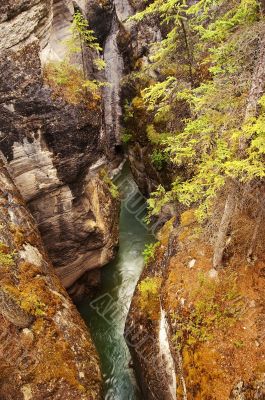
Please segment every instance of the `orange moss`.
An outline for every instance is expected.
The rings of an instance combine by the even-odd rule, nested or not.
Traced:
[[[209,273],[212,267],[212,247],[202,239],[192,237],[195,225],[192,212],[182,215],[179,231],[179,242],[180,250],[177,255],[171,258],[169,267],[162,291],[165,307],[172,319],[177,325],[172,340],[176,347],[176,351],[180,351],[183,359],[183,370],[188,392],[188,400],[227,400],[235,383],[241,379],[247,382],[252,378],[253,372],[263,368],[261,354],[265,352],[265,344],[260,339],[264,331],[263,311],[265,294],[264,275],[265,260],[260,252],[259,259],[254,266],[248,265],[236,247],[225,269],[219,271],[217,280],[210,278]],[[241,240],[237,239],[234,245],[240,246]],[[181,384],[177,393],[181,395]],[[240,231],[235,238],[240,238]]]
[[[189,398],[193,400],[201,400],[212,399],[212,395],[216,381],[222,377],[222,372],[218,365],[218,360],[215,351],[208,349],[207,345],[202,347],[198,350],[192,350],[188,347],[184,348],[182,353],[183,363],[183,368],[185,372],[185,382],[189,390]],[[179,380],[177,395],[183,395],[181,382]]]
[[[20,284],[23,285],[28,283],[29,282],[38,275],[41,275],[42,273],[41,269],[37,266],[28,262],[22,261],[24,262],[20,262],[19,266],[20,276]]]
[[[38,363],[33,373],[33,378],[35,383],[44,383],[56,379],[62,379],[67,381],[70,385],[75,387],[85,393],[84,387],[79,382],[78,371],[74,362],[74,358],[69,343],[64,338],[56,325],[43,319],[39,319],[34,324],[33,329],[38,335],[38,340],[36,344],[37,348],[42,349],[41,353],[39,355]]]
[[[175,218],[176,217],[174,217],[167,221],[159,232],[158,237],[159,240],[162,245],[166,246],[168,242],[170,234],[171,233],[173,229],[173,225]]]
[[[25,234],[23,229],[17,225],[13,224],[11,224],[10,223],[9,228],[13,235],[13,239],[16,246],[19,248],[22,246],[25,241]]]
[[[196,223],[197,221],[195,214],[195,210],[193,209],[191,209],[186,211],[181,214],[181,225],[182,227],[189,226],[192,224]]]

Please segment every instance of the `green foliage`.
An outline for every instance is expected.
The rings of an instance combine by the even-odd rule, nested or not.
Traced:
[[[78,10],[74,15],[70,31],[71,31],[71,37],[65,41],[67,48],[67,54],[65,59],[61,61],[51,61],[46,64],[44,70],[44,80],[52,88],[55,95],[63,98],[68,102],[75,105],[81,103],[85,103],[92,109],[97,107],[101,98],[101,88],[105,84],[94,79],[87,79],[84,65],[80,66],[72,63],[72,56],[76,53],[83,53],[83,46],[98,52],[102,50],[96,39],[93,31],[89,29],[89,23]],[[105,62],[101,58],[97,58],[93,61],[97,69],[101,70],[105,68]]]
[[[71,28],[71,36],[70,43],[72,43],[78,47],[77,43],[78,44],[81,45],[83,44],[89,48],[93,50],[100,51],[102,51],[102,49],[98,43],[94,33],[94,31],[89,29],[89,24],[88,20],[84,17],[80,11],[78,11],[74,13],[73,22]]]
[[[147,111],[154,111],[158,108],[157,112],[162,112],[161,109],[162,108],[166,106],[172,95],[173,88],[175,87],[176,79],[173,77],[168,77],[165,81],[156,83],[147,88],[143,91],[143,98],[145,102],[147,105]]]
[[[110,192],[111,196],[115,199],[119,198],[120,195],[118,187],[116,186],[110,177],[108,172],[107,170],[103,168],[100,172],[100,176],[103,181],[107,186]]]
[[[143,253],[145,264],[149,263],[149,262],[154,260],[155,256],[156,250],[160,245],[160,242],[155,242],[157,243],[147,244],[146,244],[145,248],[143,252]]]
[[[121,139],[124,144],[127,144],[131,142],[133,138],[133,134],[127,131],[124,131],[122,134]]]
[[[162,139],[161,135],[156,131],[153,124],[147,126],[147,136],[150,142],[155,145],[159,145],[161,143]]]
[[[149,67],[145,66],[144,73],[153,77],[155,72],[159,78],[148,83],[143,82],[141,93],[148,121],[147,136],[156,149],[152,156],[158,168],[162,168],[162,154],[166,154],[177,169],[186,172],[175,178],[171,190],[167,191],[161,186],[152,194],[149,203],[150,215],[156,215],[167,202],[177,201],[188,207],[197,207],[197,216],[201,222],[211,213],[213,203],[218,193],[223,189],[227,182],[249,183],[265,178],[264,154],[265,110],[265,101],[263,96],[260,100],[259,115],[246,121],[245,116],[260,41],[264,32],[261,27],[265,20],[261,13],[258,0],[237,0],[233,2],[226,0],[201,0],[189,6],[186,1],[168,0],[155,0],[140,13],[133,18],[137,21],[153,16],[159,17],[166,35],[161,42],[150,46],[151,60]],[[243,140],[246,144],[245,152],[240,151],[240,144]]]
[[[164,166],[168,159],[166,154],[165,154],[160,150],[155,149],[151,155],[151,161],[152,163],[158,171],[162,170]]]
[[[132,106],[128,101],[127,99],[124,105],[124,120],[125,122],[132,118],[133,118],[134,115],[132,110]]]
[[[104,70],[106,66],[106,62],[102,59],[101,58],[97,58],[94,60],[94,64],[99,71]]]
[[[150,197],[147,201],[148,207],[148,216],[146,219],[147,223],[148,221],[149,223],[152,216],[157,216],[161,210],[163,206],[170,202],[173,198],[171,192],[167,192],[163,186],[159,185],[155,191],[151,193]]]

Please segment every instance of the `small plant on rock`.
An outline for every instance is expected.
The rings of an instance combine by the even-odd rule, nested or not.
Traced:
[[[131,142],[133,137],[133,136],[130,132],[126,131],[122,133],[122,135],[121,139],[124,144],[127,144]]]
[[[78,10],[74,15],[73,22],[71,28],[71,37],[65,41],[67,48],[67,54],[64,60],[60,61],[51,61],[46,64],[44,68],[44,80],[53,90],[56,97],[61,97],[68,102],[75,105],[82,103],[86,104],[90,108],[95,108],[99,105],[101,97],[101,87],[105,85],[105,83],[92,79],[93,80],[87,78],[85,62],[85,48],[98,52],[102,50],[96,39],[93,31],[89,29],[89,23]],[[105,68],[105,62],[101,58],[97,58],[93,61],[95,66],[99,71]],[[79,65],[73,62],[73,55],[80,53],[82,58],[82,65]]]
[[[141,282],[138,287],[139,291],[139,304],[140,308],[150,319],[154,320],[158,317],[160,309],[160,298],[159,296],[162,279],[159,277],[147,277]]]
[[[107,171],[103,168],[100,172],[100,176],[105,184],[107,185],[110,192],[113,198],[115,199],[119,198],[119,194],[120,195],[118,187],[116,186],[110,177]]]
[[[8,247],[4,243],[0,242],[0,266],[5,267],[11,267],[14,263],[14,253],[10,253]]]
[[[159,247],[160,243],[161,242],[157,242],[155,243],[147,244],[144,249],[143,253],[145,264],[146,264],[151,261],[154,260],[155,256],[156,249]]]
[[[164,166],[167,161],[167,157],[161,150],[157,150],[157,148],[151,155],[151,161],[152,163],[158,171],[162,170]]]

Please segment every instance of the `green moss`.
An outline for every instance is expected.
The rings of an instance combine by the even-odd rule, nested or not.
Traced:
[[[38,341],[37,346],[42,349],[39,361],[35,369],[33,378],[36,383],[48,382],[55,379],[62,379],[67,381],[72,386],[81,392],[85,392],[85,388],[79,383],[78,372],[76,366],[73,361],[73,354],[69,344],[61,334],[56,326],[53,322],[48,323],[43,319],[39,318],[33,326],[33,330],[38,334]],[[59,336],[61,340],[54,340],[54,338]],[[53,346],[51,349],[50,342],[53,341]]]
[[[168,158],[167,155],[160,150],[155,149],[151,155],[151,161],[152,163],[158,171],[162,170],[164,166],[167,162]]]
[[[0,242],[0,265],[4,267],[12,267],[10,266],[14,265],[14,258],[15,254],[14,252],[10,253],[9,247],[4,244],[5,243]]]

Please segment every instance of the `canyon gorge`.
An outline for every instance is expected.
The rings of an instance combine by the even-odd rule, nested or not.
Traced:
[[[133,400],[265,400],[265,294],[264,225],[265,39],[264,3],[258,0],[203,0],[197,1],[159,0],[2,0],[0,7],[0,346],[0,400],[86,399]]]

